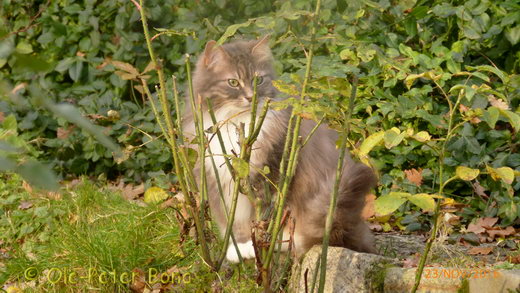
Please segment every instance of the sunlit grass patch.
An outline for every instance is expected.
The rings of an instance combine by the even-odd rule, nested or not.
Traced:
[[[75,290],[96,289],[114,291],[127,291],[132,284],[145,285],[137,279],[141,276],[148,278],[150,274],[159,274],[173,268],[180,268],[175,273],[181,275],[186,273],[195,256],[192,252],[193,245],[189,239],[180,246],[178,225],[173,209],[165,209],[154,205],[140,206],[123,198],[120,194],[102,189],[89,182],[84,182],[68,192],[64,192],[61,199],[55,200],[31,198],[31,208],[19,210],[20,203],[15,200],[9,205],[3,205],[3,213],[1,217],[2,229],[21,230],[33,221],[40,221],[34,211],[38,209],[41,216],[45,218],[44,223],[33,226],[32,232],[13,240],[3,239],[6,250],[6,258],[1,261],[5,263],[2,281],[14,282],[20,287],[27,287],[36,291],[44,289],[59,290]],[[28,195],[20,193],[19,202]],[[27,276],[31,269],[36,276]],[[42,240],[41,236],[43,232],[49,234]],[[14,193],[21,191],[13,188]],[[31,216],[21,217],[24,213]],[[16,232],[11,231],[13,236]]]

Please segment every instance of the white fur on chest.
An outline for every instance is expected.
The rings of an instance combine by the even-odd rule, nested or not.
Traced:
[[[225,202],[229,205],[232,194],[233,180],[232,176],[225,162],[225,153],[229,159],[233,156],[240,156],[240,145],[239,128],[243,122],[246,138],[248,133],[251,116],[250,112],[243,109],[232,106],[224,106],[215,112],[216,119],[220,128],[219,129],[223,141],[224,151],[216,134],[214,135],[208,135],[209,140],[209,147],[218,172],[224,194]],[[255,170],[263,168],[269,152],[270,146],[262,143],[263,139],[264,131],[261,131],[257,139],[253,145],[250,162],[250,173],[256,173]],[[215,174],[213,164],[208,150],[206,153],[205,166],[209,174]],[[214,126],[209,115],[205,115],[204,120],[204,128],[207,129]],[[264,123],[264,128],[270,119],[271,115],[269,112]]]

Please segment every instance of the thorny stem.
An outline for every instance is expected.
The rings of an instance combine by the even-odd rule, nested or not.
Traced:
[[[353,109],[354,101],[356,97],[358,80],[356,76],[354,76],[347,115],[344,119],[343,124],[343,129],[345,129],[340,138],[340,149],[338,161],[337,163],[336,174],[333,190],[330,201],[325,228],[325,232],[322,243],[321,262],[318,292],[324,292],[325,279],[326,275],[328,250],[330,235],[332,228],[333,221],[336,208],[336,204],[338,195],[340,182],[344,171],[343,165],[346,152],[346,148],[347,138],[350,132],[350,121]]]
[[[200,193],[201,197],[200,200],[199,213],[195,218],[200,222],[200,230],[197,228],[197,233],[201,246],[204,260],[216,271],[219,269],[214,266],[211,257],[204,233],[205,231],[205,202],[207,198],[207,188],[205,172],[205,163],[206,139],[204,133],[204,126],[202,110],[200,102],[196,108],[195,104],[195,98],[193,90],[193,86],[191,76],[191,68],[189,55],[186,55],[185,63],[187,76],[190,101],[196,130],[196,134],[198,138],[199,154],[201,178]],[[198,98],[200,101],[200,95]]]
[[[444,171],[443,165],[446,147],[448,142],[453,135],[454,131],[457,127],[453,127],[453,121],[455,114],[455,112],[462,98],[462,92],[459,93],[455,105],[453,105],[449,97],[438,83],[434,79],[434,82],[448,102],[450,108],[449,113],[448,132],[446,138],[443,142],[439,156],[439,195],[442,196],[446,184],[452,180],[444,181],[443,175]],[[415,277],[415,282],[411,292],[415,293],[420,285],[422,275],[427,258],[438,232],[441,202],[442,198],[441,198],[436,201],[433,217],[433,226],[430,237],[428,238],[427,243],[419,261]]]
[[[281,230],[280,224],[287,195],[295,170],[299,149],[298,145],[299,139],[299,132],[302,118],[300,115],[296,115],[296,109],[293,107],[288,127],[288,133],[292,133],[292,135],[287,135],[284,153],[287,151],[288,141],[291,140],[289,157],[287,165],[287,169],[284,169],[283,158],[280,169],[286,171],[281,175],[283,178],[282,190],[278,197],[278,204],[269,247],[263,264],[262,273],[262,279],[265,290],[269,285],[269,274],[268,270],[270,265],[278,236]],[[316,35],[316,26],[320,12],[321,0],[317,0],[315,12],[312,16],[313,20],[311,31],[311,40],[307,56],[307,61],[305,74],[300,95],[300,102],[302,102],[306,95],[307,86],[310,79],[311,67],[313,55],[313,51]],[[294,129],[290,128],[292,127],[292,120],[294,120]]]
[[[146,15],[145,11],[144,0],[140,0],[140,13],[145,37],[150,58],[157,72],[159,80],[159,99],[162,106],[163,115],[166,123],[167,131],[163,133],[169,142],[173,156],[175,168],[177,174],[182,174],[181,167],[181,159],[178,152],[179,148],[176,142],[174,125],[171,118],[169,106],[166,93],[166,86],[164,73],[160,65],[157,61],[152,45],[148,28]],[[202,255],[205,262],[212,266],[212,263],[207,245],[206,240],[203,234],[203,223],[192,209],[196,209],[196,206],[186,183],[181,179],[179,181],[186,200],[191,208],[189,210],[193,217],[201,246]],[[150,94],[150,99],[152,98]]]
[[[210,147],[207,148],[208,154],[211,160],[212,166],[212,167],[214,171],[217,185],[217,189],[219,196],[221,200],[221,204],[225,207],[226,206],[220,178],[216,164]],[[243,259],[238,248],[238,244],[237,243],[233,232],[231,231],[230,235],[234,246],[237,251],[237,253],[240,263],[243,263]],[[228,209],[224,208],[226,219],[228,222],[229,220],[229,214]]]
[[[250,133],[248,133],[246,138],[245,125],[241,123],[238,130],[239,131],[240,153],[238,160],[242,161],[249,162],[252,149],[252,146],[260,132],[260,129],[264,120],[268,110],[269,100],[265,100],[260,117],[260,118],[257,122],[256,111],[258,102],[256,88],[257,80],[255,76],[254,81],[252,104],[250,127],[253,123],[255,128],[250,128]],[[234,221],[240,188],[240,186],[242,179],[246,180],[246,178],[241,178],[237,175],[235,178],[235,182],[233,188],[232,200],[226,230],[224,234],[224,241],[220,255],[216,266],[218,271],[226,255],[226,252],[229,242],[230,235]]]

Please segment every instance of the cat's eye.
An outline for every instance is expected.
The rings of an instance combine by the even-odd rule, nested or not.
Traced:
[[[228,82],[229,86],[234,87],[238,87],[239,85],[239,81],[236,79],[228,79]]]
[[[257,85],[261,85],[263,82],[264,81],[262,76],[257,76]],[[253,78],[252,83],[254,86],[254,80]]]

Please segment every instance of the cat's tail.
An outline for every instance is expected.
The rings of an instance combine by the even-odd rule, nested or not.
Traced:
[[[366,196],[371,188],[375,187],[377,182],[377,178],[373,170],[369,167],[361,163],[355,163],[352,159],[348,158],[345,162],[338,195],[337,204],[332,233],[331,232],[330,244],[334,246],[340,246],[349,248],[357,251],[375,253],[374,240],[372,233],[363,219],[362,220],[361,214],[365,205]]]

